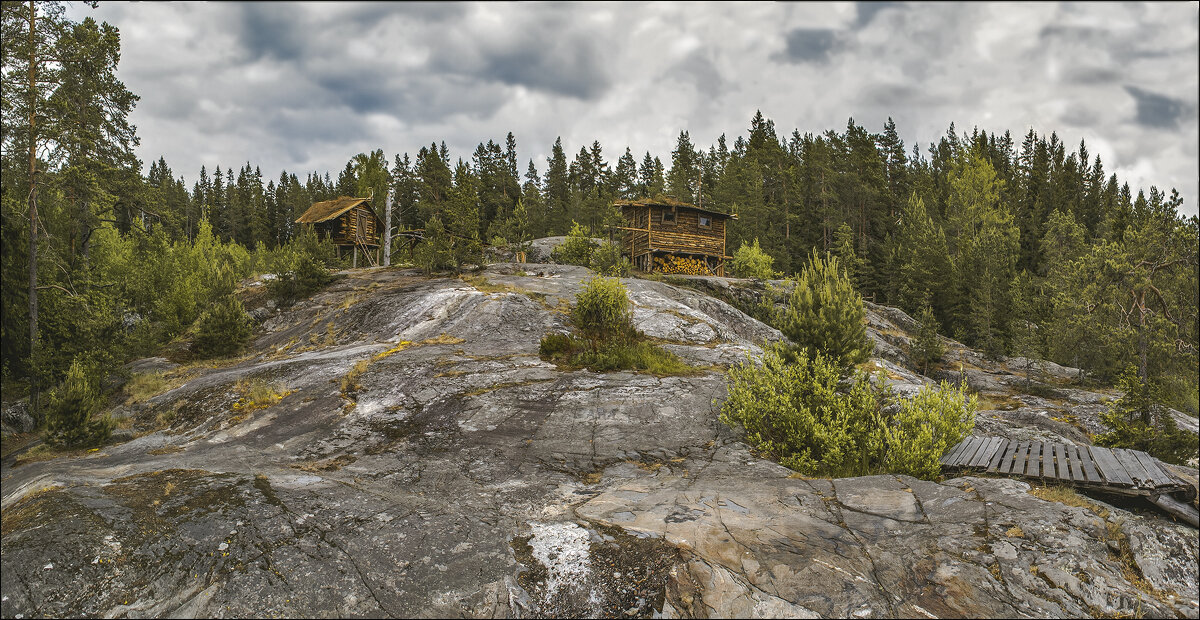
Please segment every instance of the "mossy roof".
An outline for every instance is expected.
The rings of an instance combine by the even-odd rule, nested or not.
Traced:
[[[719,217],[737,219],[736,214],[703,208],[692,204],[680,201],[670,196],[661,195],[651,198],[643,198],[628,200],[618,200],[613,204],[619,208],[630,207],[650,207],[654,206],[674,208],[683,208],[713,215]]]
[[[364,206],[370,212],[375,215],[367,198],[358,198],[343,196],[334,199],[315,203],[296,220],[297,223],[317,223],[331,220],[360,205]]]

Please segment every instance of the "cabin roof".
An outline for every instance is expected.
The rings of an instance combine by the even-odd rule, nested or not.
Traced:
[[[295,223],[319,223],[333,219],[358,206],[362,205],[375,215],[367,198],[358,198],[342,196],[335,199],[315,203],[297,219]]]
[[[646,198],[616,201],[613,205],[620,208],[629,207],[653,207],[653,206],[674,208],[679,209],[687,209],[723,218],[737,219],[736,214],[727,213],[723,211],[711,210],[687,203],[678,200],[668,196],[659,195],[653,198]]]

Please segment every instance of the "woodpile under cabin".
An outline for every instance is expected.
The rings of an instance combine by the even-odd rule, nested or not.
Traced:
[[[617,227],[623,232],[623,251],[629,256],[633,266],[645,272],[687,273],[693,275],[711,275],[724,276],[724,262],[731,257],[726,254],[726,221],[736,219],[736,215],[706,209],[666,197],[660,196],[656,198],[616,202],[615,206],[621,210],[624,218],[624,226]]]
[[[339,257],[348,252],[353,253],[355,267],[360,248],[368,260],[376,264],[380,262],[371,256],[380,247],[379,236],[382,226],[380,218],[375,214],[368,198],[356,198],[343,196],[332,200],[315,203],[297,219],[296,223],[313,225],[320,239],[328,238],[337,248]]]

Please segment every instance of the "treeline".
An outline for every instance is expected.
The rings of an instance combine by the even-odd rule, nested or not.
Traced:
[[[395,227],[427,228],[457,264],[477,257],[480,243],[505,243],[567,233],[576,221],[602,236],[619,218],[613,200],[662,194],[739,216],[729,227],[729,249],[757,240],[781,274],[797,271],[814,249],[838,254],[864,296],[917,314],[928,306],[944,333],[994,354],[1042,357],[1085,369],[1100,381],[1110,381],[1130,363],[1144,380],[1164,382],[1172,404],[1196,411],[1197,357],[1197,218],[1182,218],[1178,193],[1132,191],[1087,150],[1030,130],[1018,143],[1008,132],[959,134],[953,124],[937,143],[907,149],[891,119],[877,134],[850,120],[843,132],[778,134],[773,122],[756,113],[746,135],[701,147],[683,130],[670,156],[585,144],[574,155],[557,139],[545,164],[519,158],[515,136],[480,144],[468,158],[452,157],[443,141],[389,158],[382,149],[354,155],[340,172],[265,175],[257,165],[203,167],[190,183],[160,157],[145,176],[132,150],[138,138],[126,119],[137,98],[115,78],[120,36],[109,24],[67,21],[54,3],[3,4],[3,372],[5,386],[53,386],[77,356],[111,361],[146,351],[183,330],[224,287],[213,287],[215,269],[234,277],[272,266],[266,258],[299,236],[294,220],[313,203],[342,195],[373,196],[378,209],[390,192]]]

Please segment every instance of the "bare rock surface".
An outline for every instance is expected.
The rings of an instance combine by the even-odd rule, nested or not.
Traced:
[[[225,363],[166,368],[167,389],[131,410],[137,437],[92,453],[2,466],[2,617],[61,616],[362,616],[877,617],[1142,615],[1196,617],[1197,533],[1158,516],[1092,502],[1088,508],[1041,500],[1018,481],[970,478],[935,483],[894,476],[809,481],[752,454],[716,416],[726,388],[720,369],[783,337],[725,301],[683,286],[627,279],[637,327],[703,370],[689,377],[563,370],[538,357],[541,336],[571,329],[566,309],[591,272],[574,266],[493,265],[472,278],[426,278],[405,270],[355,270],[320,293],[264,320],[249,355]],[[893,361],[877,359],[888,381],[916,389],[929,380]],[[279,400],[261,408],[247,402],[244,386],[257,381],[272,386]]]

